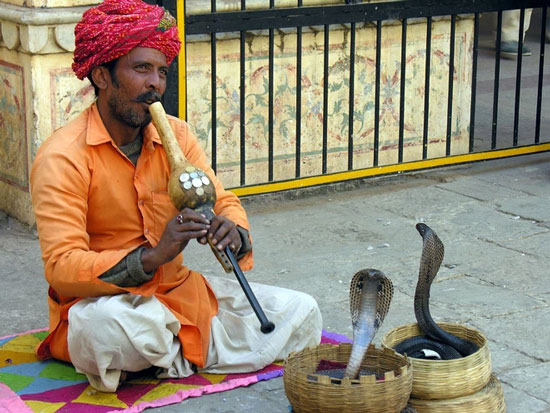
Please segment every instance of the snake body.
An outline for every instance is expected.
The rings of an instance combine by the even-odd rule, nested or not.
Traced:
[[[414,305],[414,310],[418,325],[425,336],[409,338],[398,344],[393,348],[400,353],[405,353],[411,357],[424,358],[424,350],[432,350],[439,354],[439,358],[446,360],[468,356],[478,350],[478,346],[474,343],[451,334],[440,328],[431,317],[429,306],[430,288],[443,260],[444,252],[444,245],[432,229],[425,224],[417,223],[416,228],[422,237],[423,243],[418,280],[415,292]]]

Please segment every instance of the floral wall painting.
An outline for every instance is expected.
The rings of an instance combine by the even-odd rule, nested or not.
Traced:
[[[348,167],[350,76],[350,30],[343,26],[330,26],[328,74],[324,74],[324,30],[313,27],[303,31],[301,77],[297,80],[297,36],[295,30],[276,31],[274,39],[273,108],[273,124],[269,126],[269,37],[263,32],[247,32],[246,42],[244,119],[240,119],[240,38],[227,36],[216,41],[216,157],[218,174],[227,187],[240,187],[241,121],[245,122],[245,185],[268,182],[269,128],[273,128],[273,179],[277,181],[295,178],[297,143],[299,139],[300,176],[320,175],[322,171],[324,105],[323,92],[325,81],[328,85],[327,118],[327,173],[345,171]],[[401,80],[401,24],[387,24],[382,27],[382,45],[380,61],[380,95],[378,165],[398,163],[399,121],[403,116],[403,162],[422,159],[426,53],[426,22],[410,22],[407,27],[405,78]],[[373,167],[375,124],[376,26],[364,23],[357,28],[354,70],[352,157],[354,169]],[[450,21],[440,20],[432,25],[430,81],[430,108],[428,116],[428,157],[445,156],[448,85],[450,61]],[[207,152],[211,156],[212,136],[211,48],[207,40],[188,43],[187,52],[188,121]],[[471,19],[458,19],[455,29],[455,55],[451,70],[453,78],[451,145],[452,154],[467,152],[469,112],[457,108],[468,107],[470,98],[473,23]],[[298,81],[301,87],[301,118],[297,119],[296,94]],[[400,114],[402,81],[405,89],[404,114]],[[296,138],[296,121],[301,121],[301,136]]]
[[[0,139],[0,180],[8,184],[26,191],[28,190],[27,134],[24,95],[24,87],[23,68],[0,60],[0,135],[3,139]]]

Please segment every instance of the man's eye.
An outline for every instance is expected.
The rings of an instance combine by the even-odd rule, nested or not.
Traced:
[[[162,76],[166,77],[168,74],[168,70],[166,69],[160,69],[159,72]]]
[[[139,64],[141,65],[136,65],[135,68],[136,70],[141,71],[145,71],[147,70],[147,66],[143,64]]]

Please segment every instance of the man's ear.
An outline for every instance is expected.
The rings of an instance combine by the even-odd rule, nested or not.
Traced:
[[[91,73],[91,77],[95,85],[100,89],[106,89],[111,80],[110,78],[110,74],[107,68],[103,66],[97,66],[92,69]]]

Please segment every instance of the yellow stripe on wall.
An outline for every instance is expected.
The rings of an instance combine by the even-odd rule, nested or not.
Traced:
[[[356,179],[397,173],[465,163],[503,158],[534,153],[550,151],[550,144],[536,144],[538,145],[525,146],[517,148],[497,150],[444,157],[383,166],[336,173],[318,176],[299,178],[291,180],[229,189],[238,196],[244,196],[295,189],[339,182]]]
[[[178,118],[186,120],[186,53],[185,30],[185,0],[178,0],[177,2],[177,11],[176,9],[179,35],[181,43],[181,49],[178,58]]]

